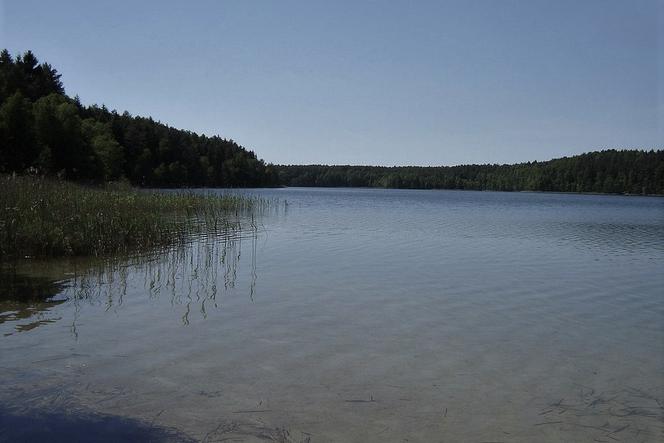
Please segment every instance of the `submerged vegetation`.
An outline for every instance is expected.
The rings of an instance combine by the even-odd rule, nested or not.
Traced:
[[[143,191],[121,186],[94,188],[42,177],[1,175],[0,183],[0,261],[19,257],[96,256],[135,252],[143,252],[184,242],[196,235],[221,233],[239,229],[238,213],[268,204],[265,200],[236,196],[218,196],[187,193],[170,193]]]

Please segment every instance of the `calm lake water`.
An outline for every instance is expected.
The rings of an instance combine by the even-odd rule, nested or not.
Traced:
[[[244,191],[280,201],[255,218],[253,227],[232,237],[200,239],[185,250],[105,266],[82,261],[29,264],[16,275],[4,275],[3,291],[41,291],[56,296],[49,303],[0,303],[0,440],[86,440],[354,442],[471,442],[598,441],[661,442],[664,433],[664,198],[480,192],[291,188]]]

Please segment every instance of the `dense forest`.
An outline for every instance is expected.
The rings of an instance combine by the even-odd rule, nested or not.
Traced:
[[[58,73],[49,63],[40,63],[31,51],[12,57],[6,49],[0,53],[0,172],[30,172],[80,181],[101,182],[125,179],[138,186],[201,186],[224,187],[247,186],[274,186],[278,184],[277,170],[271,165],[267,165],[252,152],[248,151],[231,140],[201,135],[188,131],[176,129],[148,118],[110,111],[103,106],[83,106],[78,99],[66,95]]]
[[[532,162],[509,165],[469,165],[445,167],[389,167],[367,166],[328,166],[318,165],[296,166],[279,166],[279,175],[282,183],[289,186],[368,187],[423,189],[451,189],[474,190],[574,192],[645,194],[664,194],[664,150],[606,150],[541,162]]]
[[[430,167],[328,166],[321,165],[283,166],[267,165],[252,152],[227,139],[216,136],[210,137],[174,128],[149,118],[111,111],[103,106],[83,106],[78,99],[66,95],[58,73],[49,63],[40,63],[31,51],[12,57],[7,50],[0,51],[0,172],[32,173],[62,177],[66,179],[99,183],[122,179],[138,186],[162,187],[203,186],[214,187],[279,186],[380,187],[389,188],[580,192],[647,194],[664,194],[664,150],[607,150],[541,162],[531,162],[512,165],[474,165]]]

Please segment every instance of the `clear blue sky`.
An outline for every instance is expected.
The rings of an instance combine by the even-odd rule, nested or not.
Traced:
[[[540,160],[609,147],[664,147],[664,0],[381,1],[301,0],[247,1],[56,1],[4,0],[0,9],[0,45],[15,53],[29,49],[61,71],[68,95],[79,95],[84,104],[97,103],[151,117],[176,127],[232,138],[271,163],[410,164],[426,165]]]

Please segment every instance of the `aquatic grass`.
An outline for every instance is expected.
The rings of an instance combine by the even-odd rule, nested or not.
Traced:
[[[122,186],[92,187],[41,177],[0,175],[0,260],[27,257],[98,256],[135,252],[144,252],[161,247],[170,247],[188,241],[195,235],[213,234],[239,230],[241,216],[266,207],[270,202],[258,198],[234,195],[217,195],[187,192],[144,191]]]

